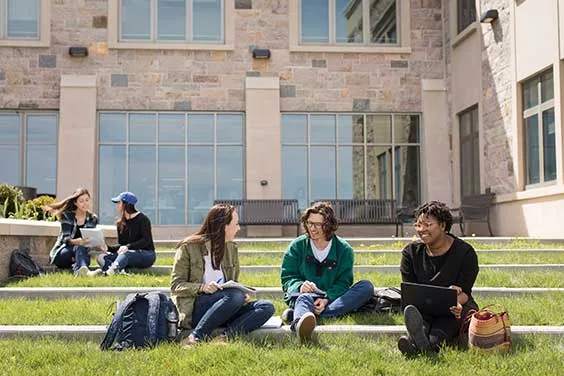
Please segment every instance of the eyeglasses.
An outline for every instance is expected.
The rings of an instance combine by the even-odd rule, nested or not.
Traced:
[[[325,222],[318,222],[306,221],[306,226],[309,227],[313,227],[317,229],[321,229],[324,223]]]
[[[417,223],[413,223],[413,227],[417,229],[418,228],[429,228],[438,223],[435,222],[415,222]]]

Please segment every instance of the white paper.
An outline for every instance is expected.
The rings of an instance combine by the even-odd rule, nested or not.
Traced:
[[[268,329],[276,329],[281,327],[282,325],[282,320],[280,316],[272,316],[268,321],[261,326],[261,328]]]
[[[82,237],[83,239],[87,238],[88,242],[87,246],[90,247],[100,247],[104,245],[105,243],[103,231],[101,228],[82,228],[81,231]]]
[[[236,288],[241,290],[246,293],[256,293],[256,291],[254,288],[247,286],[244,285],[232,280],[231,280],[219,285],[223,288]]]

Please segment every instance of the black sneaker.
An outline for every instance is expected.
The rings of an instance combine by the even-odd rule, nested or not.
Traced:
[[[283,322],[283,323],[287,325],[292,323],[294,318],[294,310],[291,308],[286,308],[282,314],[281,318]]]
[[[419,311],[416,307],[412,305],[408,305],[404,310],[404,319],[407,330],[409,336],[413,341],[416,347],[419,351],[424,352],[430,350],[430,343],[428,338],[424,330],[424,322],[422,317]]]
[[[398,341],[397,345],[399,350],[403,354],[408,357],[412,357],[418,354],[418,352],[417,348],[413,342],[412,342],[408,336],[401,336]]]

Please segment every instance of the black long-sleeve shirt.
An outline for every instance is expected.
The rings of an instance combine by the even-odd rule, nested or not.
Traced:
[[[131,250],[155,250],[152,236],[151,223],[149,218],[144,213],[140,212],[135,217],[125,220],[124,226],[120,229],[118,226],[118,245],[108,246],[108,252],[116,253],[120,246],[125,245]]]
[[[447,287],[453,285],[460,286],[464,292],[468,295],[469,301],[473,301],[471,294],[473,286],[476,280],[479,270],[477,255],[472,246],[459,238],[453,236],[454,240],[450,248],[445,254],[438,256],[430,256],[427,252],[426,245],[420,241],[408,244],[402,251],[402,258],[400,268],[403,281],[415,283]]]

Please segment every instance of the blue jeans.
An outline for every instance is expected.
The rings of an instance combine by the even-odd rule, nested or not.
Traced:
[[[90,259],[89,248],[81,246],[74,246],[70,245],[63,248],[54,258],[53,263],[59,268],[63,269],[72,268],[75,274],[81,266],[90,266]]]
[[[147,268],[153,265],[156,259],[156,255],[154,251],[144,250],[129,250],[123,254],[111,253],[106,253],[98,256],[97,261],[104,271],[105,271],[111,267],[119,271],[123,270],[127,267],[142,268]]]
[[[328,304],[325,309],[320,315],[320,317],[335,317],[344,315],[357,309],[364,305],[374,294],[374,286],[370,281],[362,280],[353,285],[341,296]],[[315,298],[309,293],[302,294],[296,299],[294,309],[294,320],[292,324],[292,330],[299,319],[307,312],[314,312],[314,304]]]
[[[194,304],[194,309],[192,315],[192,323],[193,329],[192,333],[196,339],[202,339],[211,335],[214,329],[224,325],[227,327],[225,333],[228,337],[250,332],[260,327],[274,314],[275,310],[273,304],[268,301],[262,300],[251,302],[244,304],[245,294],[241,291],[231,287],[230,289],[220,290],[212,294],[204,294],[198,295]]]

